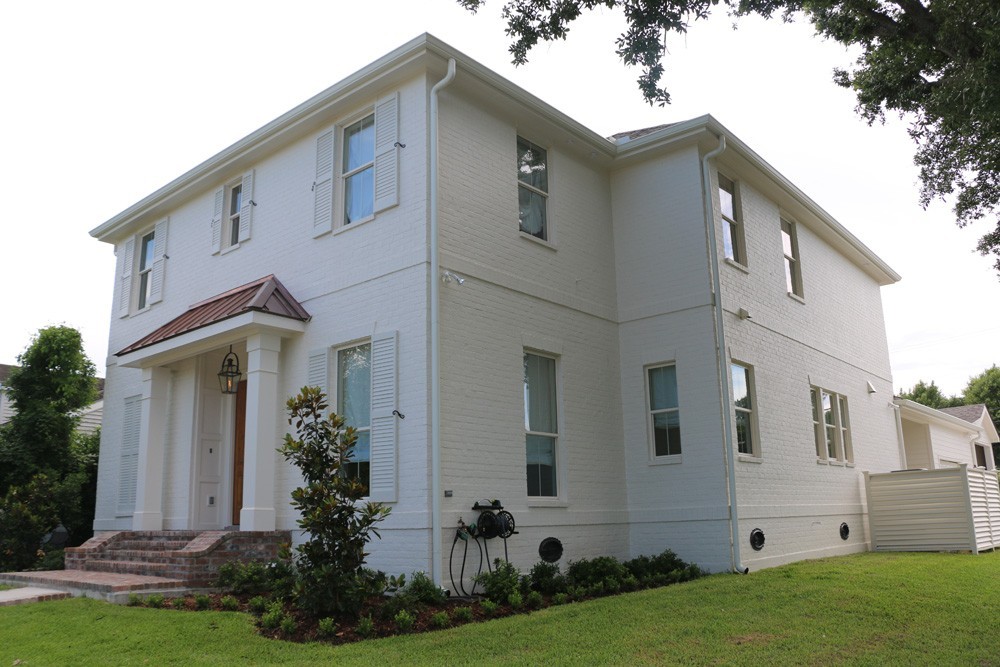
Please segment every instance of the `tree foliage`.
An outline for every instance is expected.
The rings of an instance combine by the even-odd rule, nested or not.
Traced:
[[[357,479],[346,476],[347,465],[353,456],[356,433],[353,427],[345,426],[344,417],[329,413],[325,395],[318,388],[304,387],[297,396],[288,400],[289,423],[295,427],[297,438],[287,433],[279,452],[301,471],[305,485],[292,490],[292,504],[300,513],[298,524],[308,534],[308,540],[296,548],[296,563],[299,574],[293,594],[301,607],[316,617],[356,614],[378,583],[369,571],[363,568],[366,556],[365,547],[373,537],[380,537],[376,525],[389,515],[390,508],[375,502],[360,502],[368,492],[366,486]]]
[[[623,11],[628,27],[616,40],[616,52],[625,64],[641,66],[638,87],[649,104],[669,104],[670,95],[659,83],[664,71],[664,40],[667,33],[684,33],[693,21],[706,18],[714,5],[721,4],[733,16],[756,14],[764,17],[807,18],[819,35],[862,50],[852,68],[835,70],[834,82],[857,93],[857,112],[870,123],[883,119],[886,113],[898,113],[910,121],[909,132],[917,145],[914,161],[921,170],[921,204],[954,195],[954,210],[959,227],[995,214],[1000,204],[1000,4],[993,0],[681,0],[506,0],[502,10],[515,64],[526,63],[529,51],[540,41],[566,39],[571,25],[583,12],[601,7]],[[978,250],[995,257],[995,266],[1000,273],[1000,222],[979,240]],[[465,8],[476,12],[487,0],[458,0]]]
[[[966,404],[985,404],[988,412],[995,425],[1000,425],[1000,367],[994,366],[971,378],[965,390],[964,397]]]
[[[60,479],[74,468],[71,452],[73,434],[79,419],[78,412],[96,399],[97,391],[94,366],[84,353],[81,333],[72,327],[55,326],[41,329],[18,359],[19,367],[12,370],[6,382],[8,394],[16,412],[0,429],[0,496],[16,483],[22,483],[41,472],[47,472],[55,479]]]
[[[913,388],[907,391],[900,390],[898,396],[935,409],[959,406],[964,404],[963,399],[957,396],[946,397],[937,386],[933,380],[927,385],[923,380],[919,380]]]

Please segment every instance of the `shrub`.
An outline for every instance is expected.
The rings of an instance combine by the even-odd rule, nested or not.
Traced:
[[[526,598],[526,602],[527,606],[531,609],[538,609],[542,607],[544,602],[542,594],[538,591],[531,591]]]
[[[470,622],[474,619],[473,610],[469,607],[459,607],[454,610],[453,615],[454,619],[460,622]]]
[[[283,607],[280,602],[273,602],[268,606],[267,610],[261,617],[261,624],[264,628],[272,630],[278,628],[284,619],[285,615]]]
[[[603,582],[603,587],[605,592],[609,594],[614,594],[620,592],[622,587],[621,582],[617,578],[611,577],[607,577]]]
[[[331,638],[335,636],[337,631],[337,625],[335,619],[331,617],[320,618],[317,625],[317,636],[321,638]]]
[[[553,605],[561,605],[566,604],[569,600],[567,593],[560,592],[553,595],[552,600]]]
[[[524,604],[524,600],[522,595],[519,590],[515,590],[508,595],[507,602],[513,609],[518,610],[522,608]]]
[[[520,576],[516,568],[510,563],[498,558],[494,560],[495,565],[493,571],[481,573],[475,577],[475,581],[483,586],[485,596],[490,600],[498,604],[508,603],[509,596],[515,592],[519,592],[520,584]]]
[[[248,595],[268,593],[280,598],[286,598],[290,594],[294,581],[295,574],[289,558],[279,558],[267,562],[255,561],[233,561],[225,563],[219,567],[216,583],[218,587],[238,595]]]
[[[211,607],[211,599],[209,595],[203,594],[197,594],[194,598],[195,604],[195,608],[200,611],[207,610]]]
[[[565,591],[566,587],[566,579],[560,572],[558,564],[541,561],[533,566],[529,574],[529,578],[532,589],[548,595],[551,595],[555,593]]]
[[[145,599],[146,606],[153,608],[163,608],[165,600],[164,595],[156,593],[149,596]]]
[[[434,606],[438,606],[444,603],[448,599],[445,590],[435,584],[430,576],[423,572],[414,572],[409,581],[403,589],[404,594],[411,598],[414,602]]]
[[[171,602],[173,608],[179,610],[183,610],[187,608],[187,599],[184,597],[175,597]]]
[[[568,579],[577,586],[592,587],[596,584],[604,582],[609,579],[621,581],[629,572],[623,564],[613,557],[602,556],[591,559],[583,559],[570,563],[567,572]]]
[[[359,636],[366,638],[373,636],[375,631],[375,625],[371,615],[361,617],[359,620],[356,627],[356,631]]]
[[[376,525],[387,517],[391,509],[381,504],[370,502],[358,505],[368,492],[362,481],[341,473],[353,457],[356,433],[353,427],[346,426],[344,418],[332,413],[325,417],[328,407],[325,394],[316,387],[306,387],[287,402],[290,424],[294,425],[297,439],[288,434],[279,450],[284,458],[299,468],[305,485],[292,490],[292,506],[301,514],[298,524],[310,538],[296,549],[298,574],[292,594],[305,613],[318,617],[342,614],[355,615],[380,581],[364,573],[365,545],[374,537],[379,537]]]
[[[285,615],[280,622],[280,628],[283,634],[287,636],[294,635],[297,629],[297,624],[294,618],[289,615]]]
[[[483,612],[487,617],[495,616],[499,608],[499,605],[488,599],[485,599],[480,602],[480,606]]]
[[[252,597],[248,602],[248,607],[251,613],[258,616],[262,615],[267,610],[268,602],[263,596],[259,596]]]
[[[54,549],[50,550],[44,550],[44,554],[40,560],[34,565],[35,569],[43,571],[57,570],[61,570],[65,569],[65,562],[64,549]]]
[[[415,622],[415,616],[406,610],[401,610],[394,616],[394,621],[398,630],[403,633],[409,632],[412,628]]]
[[[430,622],[433,627],[442,629],[450,626],[451,620],[447,612],[448,611],[440,611],[433,614],[430,619]]]
[[[45,474],[37,474],[23,486],[11,486],[5,495],[0,497],[0,572],[26,570],[35,566],[45,555],[40,545],[42,537],[58,524],[58,509],[54,497],[56,486]]]
[[[143,602],[142,598],[139,594],[135,593],[129,593],[127,600],[127,606],[142,606]]]
[[[225,595],[220,600],[220,605],[223,611],[237,611],[239,608],[239,603],[236,597],[229,595]]]

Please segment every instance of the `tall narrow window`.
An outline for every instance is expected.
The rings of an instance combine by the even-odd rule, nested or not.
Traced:
[[[754,434],[753,415],[751,369],[740,364],[734,362],[731,366],[732,389],[733,393],[737,446],[739,454],[758,455],[756,439]]]
[[[152,287],[151,272],[154,263],[155,243],[155,232],[152,232],[142,237],[140,249],[139,266],[139,286],[138,303],[137,307],[140,311],[148,305]]]
[[[719,173],[719,192],[721,212],[723,219],[723,236],[725,257],[740,264],[746,264],[743,247],[741,219],[736,194],[736,187],[733,181]]]
[[[649,425],[652,441],[653,457],[681,455],[681,439],[679,423],[679,406],[675,365],[648,368],[647,375],[647,382],[649,413]]]
[[[558,436],[556,377],[556,359],[525,352],[523,377],[525,416],[527,483],[527,496],[552,497],[557,496],[556,447]]]
[[[356,428],[357,438],[353,451],[353,456],[346,469],[348,477],[355,478],[362,482],[367,489],[370,485],[371,432],[371,343],[366,343],[338,351],[338,412],[345,420],[347,425]]]
[[[239,245],[240,215],[242,204],[242,184],[240,183],[230,187],[229,208],[228,213],[229,235],[229,246]]]
[[[548,195],[547,174],[547,158],[545,150],[530,142],[518,137],[517,142],[519,213],[519,223],[521,231],[543,240],[547,239],[547,223],[546,208]]]
[[[819,458],[834,461],[853,462],[853,452],[850,429],[847,397],[813,386],[810,390],[817,455]]]
[[[803,296],[800,264],[798,254],[796,230],[794,223],[782,219],[780,222],[785,269],[786,287],[789,294]]]
[[[372,114],[344,129],[343,163],[342,167],[344,186],[345,207],[344,212],[344,224],[349,224],[372,216],[374,211],[374,164],[375,142],[375,116]]]

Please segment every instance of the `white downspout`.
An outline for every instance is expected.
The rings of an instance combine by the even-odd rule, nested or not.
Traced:
[[[702,169],[705,221],[708,232],[709,254],[715,316],[716,351],[724,432],[723,437],[724,455],[727,471],[732,568],[736,572],[745,574],[750,570],[742,564],[739,542],[738,512],[736,492],[735,460],[732,434],[733,428],[730,401],[730,378],[725,349],[725,330],[717,247],[717,241],[709,161],[724,152],[726,148],[726,137],[720,134],[718,147],[702,156]]]
[[[900,407],[893,402],[890,402],[889,405],[894,411],[900,460],[900,469],[903,470],[907,469],[908,465],[906,460],[905,443],[901,419],[901,414]]]
[[[456,60],[450,57],[446,76],[433,86],[430,93],[430,216],[430,301],[429,308],[430,312],[431,436],[432,499],[431,508],[432,552],[432,576],[436,585],[442,586],[442,548],[440,456],[440,436],[441,408],[440,404],[439,307],[440,278],[438,235],[438,92],[451,83],[455,76]]]

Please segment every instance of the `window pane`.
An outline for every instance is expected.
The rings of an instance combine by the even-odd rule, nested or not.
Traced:
[[[738,364],[732,364],[731,371],[734,401],[736,406],[747,410],[751,409],[751,400],[749,390],[749,370]]]
[[[719,177],[719,192],[721,209],[722,215],[732,220],[735,220],[735,207],[734,194],[735,188],[733,182],[720,174]]]
[[[792,257],[794,256],[791,232],[791,224],[783,220],[781,222],[782,241],[783,251],[786,256]]]
[[[546,198],[538,193],[523,187],[519,187],[519,220],[520,230],[531,235],[546,240]]]
[[[674,408],[678,408],[678,399],[676,383],[676,369],[673,365],[664,367],[652,368],[648,371],[649,380],[650,410],[658,410]]]
[[[345,183],[345,224],[364,219],[372,215],[374,202],[374,167],[370,167],[349,177]]]
[[[786,258],[785,263],[786,291],[797,294],[798,290],[795,284],[793,264],[790,259]]]
[[[368,427],[370,423],[370,398],[371,390],[370,377],[370,343],[338,351],[339,380],[338,385],[338,413],[345,418],[347,425],[357,427]]]
[[[231,188],[231,199],[229,212],[230,216],[235,216],[239,214],[242,205],[241,202],[241,193],[242,187],[238,185]]]
[[[364,119],[346,128],[344,132],[344,143],[343,172],[348,173],[374,160],[374,115],[370,115]]]
[[[812,406],[812,413],[814,422],[819,422],[819,419],[817,403],[817,393],[815,389],[810,389],[810,399]]]
[[[154,233],[150,233],[143,237],[140,258],[140,271],[144,271],[152,266],[154,259],[155,242],[154,241]]]
[[[738,452],[744,454],[753,454],[751,423],[751,413],[737,410],[736,413],[736,430],[738,446]]]
[[[553,496],[557,495],[555,459],[555,438],[544,436],[526,435],[527,492],[529,496]]]
[[[681,453],[681,443],[679,425],[679,411],[673,411],[653,415],[654,451],[656,456],[676,455]]]
[[[738,261],[736,257],[734,239],[735,231],[733,223],[727,222],[723,225],[724,247],[724,254],[726,258]]]
[[[138,302],[137,308],[141,310],[146,306],[151,291],[150,272],[147,271],[140,274],[140,282]]]
[[[524,381],[525,427],[527,431],[547,433],[557,433],[555,359],[532,354],[524,354]]]
[[[352,451],[352,457],[345,470],[346,475],[350,478],[355,478],[362,482],[367,488],[370,484],[370,431],[362,431],[357,433],[357,439],[354,447]]]
[[[517,141],[518,178],[521,182],[525,183],[547,193],[547,173],[546,154],[545,150],[519,137]]]
[[[826,442],[828,457],[832,459],[837,459],[835,432],[835,427],[827,426],[825,428],[826,438]]]
[[[824,418],[824,423],[828,425],[835,425],[835,417],[832,406],[831,395],[824,391],[822,392],[822,407]]]

